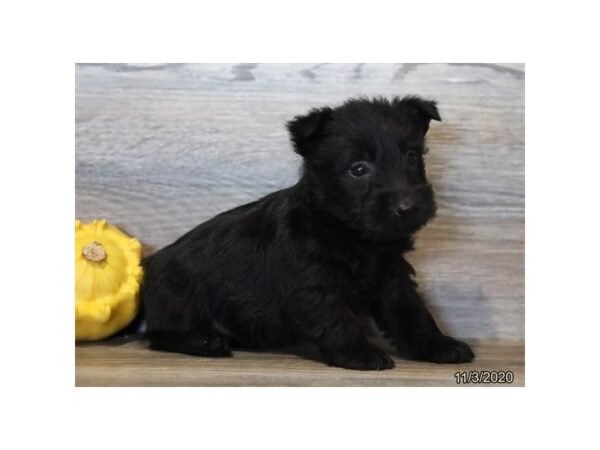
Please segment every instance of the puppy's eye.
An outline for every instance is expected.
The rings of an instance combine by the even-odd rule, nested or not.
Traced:
[[[405,158],[406,158],[406,162],[409,167],[413,167],[413,168],[417,166],[419,161],[419,157],[417,153],[416,152],[411,150],[407,152]]]
[[[368,173],[368,167],[363,163],[358,163],[354,165],[353,165],[350,170],[351,175],[358,178],[362,177]]]

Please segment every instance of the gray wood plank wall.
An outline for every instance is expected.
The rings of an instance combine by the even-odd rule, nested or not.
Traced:
[[[417,250],[409,256],[419,272],[418,281],[443,329],[460,337],[524,339],[524,66],[520,64],[154,64],[142,65],[111,64],[78,64],[76,70],[76,218],[86,221],[102,217],[144,242],[146,254],[169,243],[194,226],[220,212],[296,182],[299,158],[292,152],[284,126],[286,120],[315,106],[336,104],[353,95],[393,95],[416,94],[438,100],[443,122],[432,124],[429,134],[428,172],[436,190],[439,204],[438,218],[417,238]]]

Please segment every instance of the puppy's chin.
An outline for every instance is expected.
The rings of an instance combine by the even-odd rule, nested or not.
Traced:
[[[365,239],[377,241],[390,241],[402,239],[412,236],[430,222],[435,216],[435,204],[425,208],[419,208],[413,211],[408,212],[399,216],[393,215],[384,218],[378,217],[374,217],[364,223],[361,229],[361,236]]]
[[[402,240],[410,237],[424,227],[426,223],[418,225],[414,224],[390,225],[373,228],[365,228],[360,232],[361,238],[366,240],[382,242]]]

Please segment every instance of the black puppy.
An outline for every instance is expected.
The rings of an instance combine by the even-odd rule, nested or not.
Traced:
[[[336,108],[315,109],[287,123],[296,152],[303,157],[303,174],[296,185],[221,214],[202,224],[144,261],[145,273],[142,294],[151,349],[205,356],[231,356],[231,339],[246,348],[269,349],[300,344],[315,344],[328,364],[352,369],[377,370],[394,367],[394,362],[384,351],[368,342],[361,319],[370,314],[404,357],[441,363],[463,363],[475,358],[468,345],[442,334],[416,292],[415,271],[402,255],[412,249],[412,235],[433,218],[436,208],[432,188],[426,179],[424,163],[424,139],[431,119],[441,120],[434,102],[411,96],[399,99],[353,99]]]

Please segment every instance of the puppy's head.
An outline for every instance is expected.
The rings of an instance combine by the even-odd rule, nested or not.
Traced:
[[[378,98],[371,100],[362,98],[350,100],[335,109],[329,108],[314,109],[304,116],[297,116],[287,124],[296,152],[303,157],[303,183],[309,188],[317,207],[326,211],[360,233],[366,238],[376,240],[392,240],[410,235],[426,224],[435,214],[436,208],[432,188],[426,178],[424,156],[426,151],[425,136],[431,120],[441,120],[435,102],[414,97],[387,99]]]

